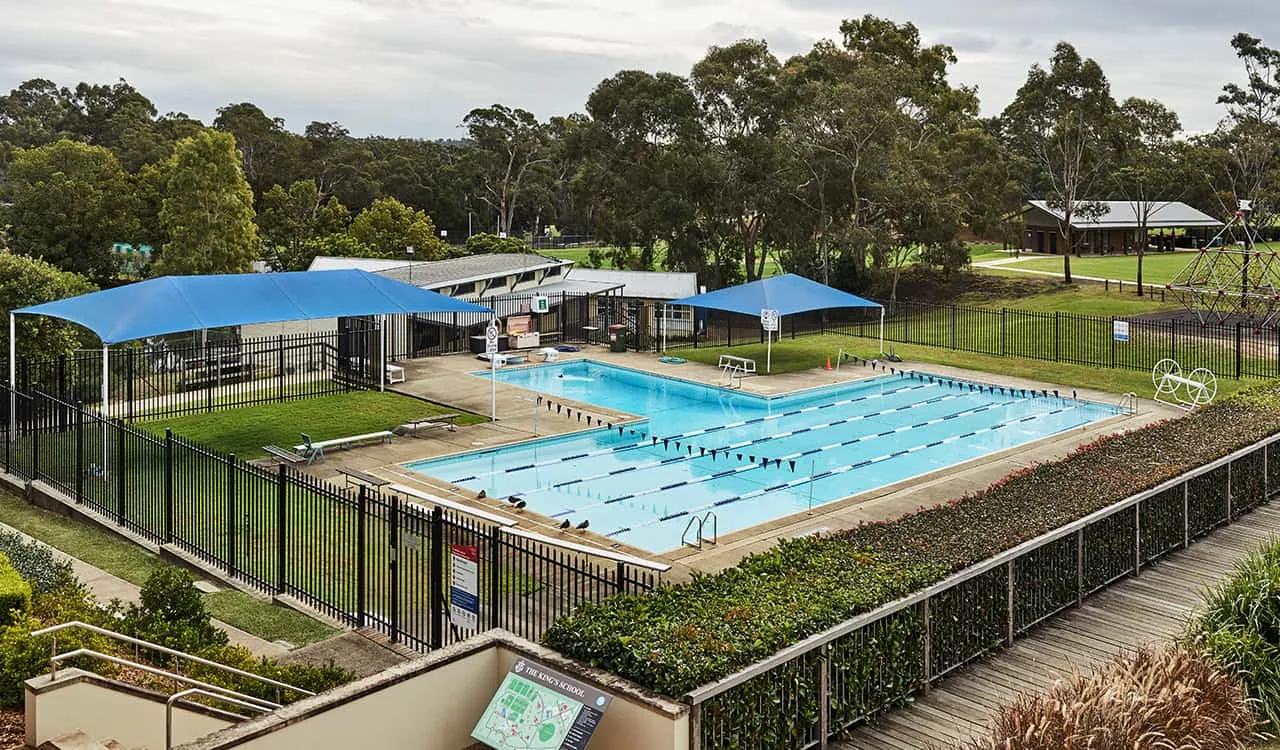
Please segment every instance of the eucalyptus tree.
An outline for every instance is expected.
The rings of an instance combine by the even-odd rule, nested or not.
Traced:
[[[1047,70],[1038,63],[1032,66],[1026,80],[1000,118],[1005,137],[1013,150],[1022,154],[1035,166],[1033,185],[1043,187],[1048,203],[1059,213],[1059,232],[1064,239],[1063,258],[1064,281],[1072,283],[1070,254],[1079,251],[1074,241],[1073,226],[1076,221],[1100,215],[1103,207],[1096,199],[1096,192],[1107,182],[1110,164],[1109,133],[1117,108],[1109,83],[1100,65],[1095,60],[1083,58],[1072,45],[1062,42],[1055,47]]]
[[[1143,295],[1143,262],[1148,243],[1148,229],[1153,218],[1175,201],[1180,200],[1186,189],[1185,175],[1179,155],[1183,152],[1175,138],[1181,130],[1180,121],[1175,112],[1156,100],[1129,98],[1119,106],[1113,131],[1113,149],[1116,167],[1112,172],[1112,182],[1117,193],[1123,196],[1132,209],[1138,226],[1137,239],[1137,272],[1138,294]]]
[[[496,104],[490,107],[475,109],[468,113],[463,121],[468,133],[473,177],[476,181],[480,200],[497,214],[497,233],[513,234],[517,209],[538,177],[538,170],[550,168],[549,140],[546,128],[530,111]]]

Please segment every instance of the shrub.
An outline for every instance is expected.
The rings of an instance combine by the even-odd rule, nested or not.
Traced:
[[[0,529],[0,554],[5,555],[20,575],[30,583],[34,592],[41,593],[48,592],[74,579],[68,561],[59,561],[51,548],[37,541],[29,541],[19,533]]]
[[[32,587],[18,572],[4,555],[0,553],[0,625],[8,625],[31,609]]]
[[[1280,728],[1280,542],[1273,541],[1238,564],[1230,577],[1215,589],[1206,593],[1203,614],[1193,621],[1188,631],[1189,640],[1216,663],[1236,676],[1248,692],[1260,717],[1270,723],[1273,732]]]
[[[553,626],[542,639],[548,646],[668,695],[677,695],[746,667],[774,651],[1089,514],[1280,431],[1280,385],[1268,383],[1178,419],[1095,441],[1064,459],[1016,472],[986,489],[890,522],[872,524],[827,538],[783,543],[779,548],[683,586],[582,606]],[[1261,501],[1262,462],[1241,460],[1231,478],[1237,509]],[[1193,483],[1192,510],[1221,501],[1225,512],[1226,471],[1218,471]],[[905,651],[894,671],[905,673],[919,654]],[[1106,580],[1099,570],[1086,570],[1086,576]]]
[[[1227,674],[1193,651],[1179,648],[1159,651],[1143,650],[1127,655],[1122,654],[1087,678],[1078,673],[1057,683],[1044,695],[1024,695],[997,713],[990,733],[960,747],[970,750],[1061,750],[1065,748],[1156,748],[1208,750],[1243,750],[1253,737],[1254,722],[1245,693]]]
[[[120,624],[121,630],[128,635],[181,651],[197,654],[208,649],[227,645],[227,634],[213,625],[200,593],[194,586],[194,578],[189,572],[172,566],[161,566],[154,569],[140,590],[139,603],[129,605]]]

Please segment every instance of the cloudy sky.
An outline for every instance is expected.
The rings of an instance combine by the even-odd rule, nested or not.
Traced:
[[[299,131],[311,120],[340,121],[354,133],[438,138],[458,136],[461,117],[471,108],[497,102],[529,109],[541,117],[582,110],[587,95],[600,80],[626,67],[686,73],[708,46],[744,37],[765,38],[781,57],[806,50],[817,39],[834,36],[841,19],[869,13],[918,24],[927,40],[951,43],[960,58],[953,79],[979,88],[985,113],[998,113],[1011,98],[1033,62],[1045,60],[1056,41],[1067,40],[1102,64],[1117,96],[1157,97],[1180,112],[1187,130],[1211,129],[1222,113],[1214,102],[1223,82],[1242,77],[1227,42],[1236,31],[1246,31],[1280,46],[1280,17],[1269,0],[868,0],[862,3],[817,0],[0,0],[0,89],[7,90],[28,77],[46,77],[65,84],[126,78],[166,111],[182,111],[209,122],[217,106],[250,100]]]

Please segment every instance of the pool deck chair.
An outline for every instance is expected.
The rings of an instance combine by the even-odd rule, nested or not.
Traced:
[[[308,434],[302,432],[303,443],[294,447],[294,451],[305,457],[309,466],[318,460],[323,463],[325,459],[325,448],[338,448],[347,449],[360,444],[379,441],[391,442],[395,434],[390,431],[379,431],[373,433],[332,439],[314,442]]]

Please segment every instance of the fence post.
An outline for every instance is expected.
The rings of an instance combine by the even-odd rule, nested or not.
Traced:
[[[400,596],[399,585],[399,527],[400,501],[398,495],[392,494],[390,500],[389,537],[389,587],[390,591],[389,638],[392,643],[397,643],[399,639],[399,600]]]
[[[367,485],[360,484],[358,494],[357,535],[357,577],[356,598],[357,614],[356,619],[357,627],[364,627],[367,608],[367,544],[366,539],[368,506],[367,501]]]
[[[1076,605],[1078,607],[1082,605],[1084,594],[1084,529],[1082,528],[1076,532],[1076,563],[1077,567],[1076,586],[1077,590]]]
[[[1006,320],[1007,316],[1007,308],[1002,307],[1001,312],[1001,356],[1007,356]]]
[[[830,667],[829,644],[825,644],[821,647],[818,661],[819,677],[819,728],[818,746],[821,750],[825,750],[828,746],[828,738],[830,734]]]
[[[1227,468],[1226,499],[1226,523],[1229,524],[1232,522],[1233,512],[1233,489],[1232,485],[1233,473],[1233,463],[1228,461]]]
[[[1115,325],[1116,317],[1111,315],[1111,320],[1110,353],[1111,367],[1113,370],[1116,366],[1116,348]]]
[[[231,453],[226,459],[227,469],[227,552],[226,569],[229,576],[235,576],[235,562],[236,552],[235,548],[236,534],[236,501],[235,478],[235,454]]]
[[[276,491],[277,515],[276,521],[277,533],[276,546],[277,558],[276,562],[277,592],[283,594],[287,586],[287,563],[288,557],[286,553],[287,535],[287,465],[282,463],[278,466]]]
[[[173,434],[170,428],[165,429],[165,464],[164,487],[164,507],[163,532],[165,545],[173,542],[174,500]]]
[[[282,334],[278,336],[278,355],[277,359],[279,383],[279,401],[284,401],[285,397],[285,367],[284,344],[284,337]]]
[[[1134,503],[1134,522],[1135,526],[1134,539],[1134,577],[1138,576],[1140,572],[1141,562],[1141,526],[1140,522],[1141,514],[1141,501]]]
[[[27,418],[28,424],[28,429],[32,438],[31,463],[32,469],[30,479],[35,480],[39,478],[39,461],[40,449],[39,444],[40,426],[38,421],[35,417],[36,406],[34,393],[28,400]],[[105,473],[106,468],[105,465],[103,468]]]
[[[957,326],[957,305],[951,305],[951,348],[955,351],[957,336],[956,338]]]
[[[501,550],[500,527],[495,526],[490,529],[490,576],[489,587],[490,628],[499,627],[500,611],[501,573],[500,556]]]
[[[129,422],[133,421],[134,417],[134,397],[135,355],[137,350],[131,349],[127,349],[125,358],[126,362],[126,413]]]
[[[118,497],[117,504],[118,522],[124,523],[126,516],[126,511],[125,440],[124,420],[118,417],[115,424],[117,437],[116,444],[116,470],[117,492]]]
[[[1014,641],[1015,627],[1015,609],[1014,605],[1015,595],[1015,578],[1014,561],[1012,560],[1006,565],[1007,589],[1006,593],[1007,605],[1007,629],[1006,642],[1008,646],[1012,646]]]
[[[75,501],[78,505],[83,502],[84,494],[84,459],[83,454],[84,442],[83,438],[84,414],[81,402],[76,401],[75,463],[75,470],[76,474],[75,485]]]
[[[1057,362],[1060,358],[1060,311],[1055,310],[1054,315],[1054,361]]]
[[[927,597],[923,602],[923,691],[927,693],[930,688],[932,680],[932,643],[933,631],[931,611],[931,605],[932,597]]]
[[[431,552],[429,566],[430,575],[429,590],[431,606],[430,640],[432,649],[438,649],[442,646],[443,634],[443,612],[444,540],[443,527],[444,523],[442,507],[433,506],[431,518]]]
[[[1235,328],[1235,375],[1236,379],[1240,379],[1242,375],[1242,331],[1241,324],[1237,322]]]
[[[1183,485],[1183,549],[1187,548],[1189,544],[1189,481],[1184,480]]]

